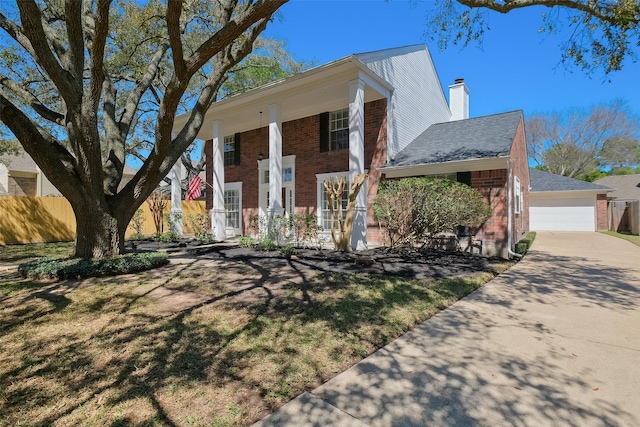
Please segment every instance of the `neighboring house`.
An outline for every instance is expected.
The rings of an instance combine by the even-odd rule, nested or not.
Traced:
[[[55,187],[42,172],[35,162],[25,151],[18,155],[6,155],[2,157],[8,165],[0,164],[0,195],[7,196],[60,196],[59,191]]]
[[[450,88],[450,107],[441,86],[429,52],[425,45],[416,45],[349,56],[294,76],[215,103],[206,114],[205,122],[198,137],[206,141],[207,165],[207,181],[214,190],[207,193],[207,208],[212,210],[212,226],[217,239],[224,239],[228,233],[249,234],[249,218],[254,214],[317,213],[319,223],[328,231],[329,219],[323,181],[330,176],[341,175],[351,178],[360,173],[368,173],[368,178],[357,199],[352,240],[352,248],[364,248],[370,243],[381,243],[382,235],[373,216],[372,205],[382,174],[390,178],[420,175],[442,176],[463,181],[481,191],[492,205],[494,214],[477,233],[483,244],[484,253],[505,255],[528,230],[528,194],[529,181],[523,119],[520,111],[468,120],[469,100],[467,85],[460,78]],[[185,125],[187,116],[176,118],[176,131]],[[440,145],[444,154],[432,156]]]
[[[594,181],[594,183],[608,187],[612,189],[607,195],[608,199],[621,200],[640,200],[640,174],[634,174],[630,175],[620,175],[610,176]]]
[[[57,189],[47,178],[34,161],[25,151],[18,155],[4,155],[2,160],[6,160],[7,166],[0,164],[0,196],[29,196],[33,197],[56,196],[61,196],[61,194]],[[122,181],[120,187],[124,186],[135,174],[137,170],[125,165]]]
[[[596,231],[607,230],[608,226],[607,213],[607,193],[612,189],[608,187],[538,170],[532,169],[530,173],[531,178],[530,205],[531,230],[538,231],[548,230],[555,231]]]

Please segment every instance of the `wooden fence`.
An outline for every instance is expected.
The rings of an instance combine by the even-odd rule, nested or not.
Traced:
[[[0,244],[9,244],[71,241],[75,239],[76,226],[74,213],[68,201],[62,197],[8,197],[2,196],[0,200]],[[205,201],[182,201],[183,215],[183,230],[186,235],[194,234],[186,220],[187,215],[205,213]],[[142,233],[148,235],[155,233],[154,223],[146,202],[139,208],[143,210],[144,218]],[[127,230],[126,237],[130,236],[134,231],[130,224]],[[165,214],[170,212],[170,202],[166,203]],[[168,230],[168,224],[164,223],[164,231]]]

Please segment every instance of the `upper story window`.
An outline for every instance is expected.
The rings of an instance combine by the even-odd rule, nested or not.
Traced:
[[[236,164],[236,141],[234,135],[224,136],[224,165],[227,166]]]
[[[349,148],[349,108],[330,112],[329,123],[329,151]]]

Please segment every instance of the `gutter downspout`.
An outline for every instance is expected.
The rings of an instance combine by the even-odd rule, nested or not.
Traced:
[[[513,209],[512,196],[513,196],[512,191],[513,176],[512,175],[512,159],[509,159],[508,162],[508,219],[508,242],[507,251],[509,256],[516,258],[519,260],[522,259],[523,255],[517,253],[512,250],[513,245],[512,224]]]

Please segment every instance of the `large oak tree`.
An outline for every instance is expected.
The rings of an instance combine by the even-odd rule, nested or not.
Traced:
[[[0,28],[4,30],[2,59],[4,63],[0,70],[0,119],[12,132],[50,180],[69,201],[75,213],[77,226],[76,255],[83,257],[105,257],[123,252],[125,230],[132,216],[195,138],[227,72],[250,53],[256,40],[278,8],[288,0],[222,0],[214,2],[179,0],[138,2],[105,0],[19,0],[13,6],[4,1],[0,15]],[[124,165],[128,140],[135,137],[141,109],[145,108],[145,97],[155,98],[153,143],[147,158],[133,179],[118,191]],[[177,135],[172,135],[174,120],[185,95],[196,80],[200,83],[185,126]],[[194,35],[208,31],[202,42],[193,45]]]

